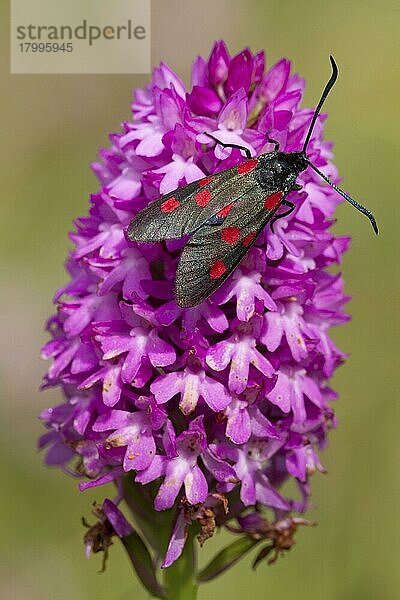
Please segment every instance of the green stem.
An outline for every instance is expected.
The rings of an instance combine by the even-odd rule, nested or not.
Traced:
[[[164,583],[167,590],[167,596],[168,600],[196,600],[197,596],[198,586],[195,575],[196,569],[196,555],[194,543],[195,538],[195,534],[189,532],[188,538],[185,545],[183,552],[179,559],[168,568],[164,570]]]

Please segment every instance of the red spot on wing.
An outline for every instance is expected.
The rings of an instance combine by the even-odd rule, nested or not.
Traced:
[[[221,277],[226,271],[227,270],[222,260],[216,260],[211,267],[210,271],[210,275],[211,279],[217,279]]]
[[[169,213],[173,212],[176,209],[180,206],[180,202],[174,197],[171,197],[163,202],[160,207],[162,212]]]
[[[229,244],[233,244],[237,242],[239,238],[240,234],[240,228],[231,226],[221,230],[221,239],[225,242]]]
[[[258,164],[258,160],[256,159],[251,159],[239,165],[237,169],[238,174],[245,174],[255,169]]]
[[[257,233],[253,232],[249,234],[242,240],[243,245],[245,246],[249,246],[256,236],[256,234]]]
[[[264,204],[265,208],[269,210],[274,210],[279,204],[280,203],[283,196],[283,191],[279,191],[272,194],[265,199]]]
[[[213,177],[211,176],[209,176],[199,181],[199,186],[202,187],[206,186],[207,185],[212,181]]]
[[[229,213],[233,207],[234,203],[235,202],[231,202],[230,204],[226,206],[217,213],[217,217],[218,216],[225,218]]]
[[[207,205],[210,201],[212,196],[210,191],[206,190],[202,190],[195,195],[195,200],[197,204],[201,207],[203,207]]]

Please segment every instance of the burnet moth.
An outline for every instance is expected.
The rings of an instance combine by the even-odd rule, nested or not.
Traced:
[[[295,182],[299,173],[310,167],[316,172],[349,203],[368,217],[376,234],[378,228],[373,214],[339,188],[308,159],[306,151],[313,129],[322,106],[337,78],[338,72],[337,65],[331,55],[332,74],[324,89],[312,119],[302,150],[297,152],[286,153],[279,150],[279,144],[268,136],[267,141],[275,144],[274,151],[253,158],[248,148],[233,144],[225,144],[208,134],[215,142],[223,147],[235,148],[245,152],[246,162],[191,183],[163,196],[138,213],[128,227],[128,237],[131,241],[148,243],[191,236],[183,249],[177,269],[175,284],[175,299],[181,307],[192,307],[207,299],[227,278],[239,264],[266,225],[288,215],[295,209],[295,205],[285,199],[289,192],[302,188]],[[277,213],[281,206],[286,206],[286,211]]]

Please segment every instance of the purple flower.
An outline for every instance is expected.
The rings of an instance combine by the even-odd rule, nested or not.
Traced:
[[[252,434],[257,437],[262,438],[278,438],[279,436],[276,429],[261,411],[258,407],[256,399],[251,402],[248,398],[244,399],[232,397],[231,401],[224,411],[227,418],[226,433],[226,437],[231,440],[234,444],[240,445],[247,442]],[[276,383],[274,379],[272,386]]]
[[[113,410],[98,417],[93,426],[93,431],[102,432],[113,430],[113,433],[107,436],[105,443],[113,447],[126,447],[123,465],[125,471],[134,470],[140,471],[145,469],[152,463],[156,450],[156,446],[153,434],[153,429],[159,429],[165,420],[165,414],[158,410],[156,411],[150,400],[147,405],[149,410],[149,414],[142,410],[135,412],[117,410]],[[138,406],[145,408],[143,400]]]
[[[274,352],[280,345],[282,341],[282,336],[285,335],[287,345],[289,346],[292,356],[295,361],[299,362],[307,356],[307,349],[305,337],[312,338],[312,332],[308,329],[307,325],[302,318],[303,311],[302,306],[292,301],[285,304],[279,303],[277,311],[269,312],[265,315],[265,333],[261,339],[269,351]]]
[[[285,413],[292,412],[293,416],[293,422],[297,424],[305,421],[307,416],[306,409],[306,398],[322,410],[325,406],[322,392],[316,381],[308,375],[306,369],[292,366],[282,366],[278,374],[278,378],[275,386],[271,391],[268,396],[269,401],[276,405]]]
[[[265,139],[253,129],[246,128],[248,113],[248,103],[247,94],[244,88],[240,87],[229,99],[220,112],[217,120],[215,129],[211,128],[208,132],[224,143],[241,145],[247,148],[254,154]],[[232,150],[223,148],[217,145],[215,148],[215,156],[219,159],[227,158],[231,154]],[[214,144],[207,135],[200,135],[198,139],[205,144]]]
[[[239,267],[213,296],[199,306],[184,310],[174,301],[173,284],[182,240],[150,245],[130,243],[125,230],[136,213],[160,195],[244,161],[238,150],[224,149],[203,134],[208,131],[222,141],[243,145],[255,155],[273,149],[266,136],[278,140],[284,152],[301,149],[314,110],[300,107],[305,82],[291,72],[290,62],[284,58],[264,73],[264,53],[252,54],[247,48],[231,58],[224,41],[216,42],[208,60],[198,56],[193,65],[191,90],[165,63],[156,69],[147,88],[135,91],[131,119],[123,124],[122,131],[110,136],[110,148],[101,150],[93,169],[99,180],[99,190],[91,196],[89,215],[76,220],[67,267],[70,281],[55,294],[56,313],[46,324],[51,338],[43,349],[43,358],[52,359],[43,387],[60,386],[64,397],[63,403],[40,414],[48,431],[40,438],[39,448],[46,448],[46,463],[83,478],[81,490],[114,481],[118,491],[117,503],[126,498],[138,524],[169,517],[171,534],[164,568],[180,556],[193,520],[201,525],[203,542],[216,528],[236,519],[241,533],[252,536],[266,526],[262,511],[270,514],[266,536],[281,550],[286,530],[292,533],[301,519],[289,513],[308,509],[309,475],[322,469],[319,456],[336,421],[329,403],[335,396],[327,382],[345,357],[330,339],[330,327],[345,323],[343,281],[328,268],[340,262],[350,238],[335,237],[329,229],[341,198],[309,168],[297,178],[303,189],[289,194],[297,210],[277,222],[273,233],[268,225]],[[337,181],[330,143],[323,139],[324,116],[319,116],[307,151],[316,166]],[[130,530],[115,505],[106,500],[101,510],[101,522],[106,524],[105,548],[112,534],[127,535]],[[287,480],[295,480],[301,497],[286,498],[281,489]],[[125,485],[144,501],[131,503]],[[257,527],[245,521],[256,517]]]
[[[230,391],[238,394],[244,391],[247,385],[250,369],[250,365],[268,377],[273,375],[275,370],[271,364],[256,347],[257,343],[255,337],[248,332],[242,333],[238,331],[232,335],[229,339],[219,342],[210,348],[207,355],[207,363],[209,367],[215,371],[224,371],[230,364],[228,379],[228,387]]]
[[[190,368],[185,368],[183,372],[172,372],[161,376],[152,384],[150,388],[158,403],[163,404],[179,393],[181,398],[178,406],[184,415],[188,415],[194,411],[198,403],[199,397],[203,398],[205,402],[213,411],[217,412],[226,408],[230,402],[231,398],[224,385],[207,376],[204,370],[194,371]]]

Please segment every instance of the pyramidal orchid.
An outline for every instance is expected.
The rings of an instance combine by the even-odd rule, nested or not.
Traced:
[[[293,213],[277,222],[273,231],[267,226],[238,268],[215,294],[199,305],[185,310],[174,301],[173,283],[183,241],[150,244],[131,243],[125,233],[132,218],[151,201],[176,188],[242,162],[241,152],[209,143],[205,131],[225,142],[247,147],[254,156],[272,149],[267,134],[287,153],[301,148],[315,110],[301,107],[304,82],[285,59],[265,69],[263,52],[253,55],[247,48],[232,58],[224,42],[216,42],[208,60],[198,57],[193,64],[190,90],[165,63],[155,69],[149,85],[134,92],[131,121],[123,123],[121,132],[110,135],[110,145],[92,167],[100,182],[98,191],[91,196],[88,216],[77,218],[71,239],[74,244],[66,263],[70,281],[55,294],[56,312],[47,323],[50,339],[43,349],[43,358],[52,359],[43,387],[60,387],[62,403],[40,414],[47,429],[38,444],[46,453],[45,462],[81,478],[80,490],[107,484],[107,498],[94,508],[95,522],[87,525],[84,539],[87,552],[108,552],[113,539],[120,538],[141,581],[153,597],[177,600],[195,598],[198,585],[219,575],[252,550],[255,565],[265,558],[270,562],[292,547],[297,526],[310,523],[303,515],[308,510],[311,474],[324,470],[319,457],[336,422],[331,402],[336,396],[327,382],[345,357],[329,337],[329,328],[347,321],[342,278],[328,268],[339,263],[351,239],[334,235],[330,229],[341,197],[310,168],[298,175],[302,189],[288,194],[297,206]],[[324,114],[319,116],[307,149],[310,160],[335,182],[338,176],[332,160],[331,144],[323,139]],[[235,536],[200,572],[194,560],[196,537],[201,546],[220,527]],[[293,497],[286,492],[285,482],[295,481],[298,493]]]

